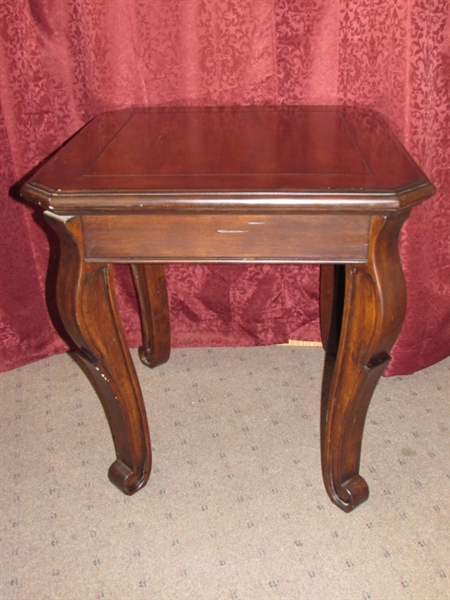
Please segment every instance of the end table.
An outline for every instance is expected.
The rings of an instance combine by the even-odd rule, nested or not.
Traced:
[[[40,206],[61,241],[61,257],[57,286],[57,302],[65,327],[78,348],[78,356],[100,396],[114,439],[116,458],[109,470],[109,479],[128,495],[145,486],[151,470],[151,446],[144,403],[114,297],[113,263],[131,264],[140,308],[143,336],[140,359],[153,368],[170,358],[170,331],[164,264],[174,262],[245,263],[317,263],[321,265],[320,304],[322,337],[325,354],[321,417],[321,445],[323,478],[330,500],[347,512],[368,498],[368,485],[359,472],[364,422],[373,391],[390,358],[389,353],[402,327],[407,296],[397,246],[399,230],[413,207],[433,194],[435,189],[377,113],[352,107],[256,106],[228,107],[124,109],[99,115],[67,142],[20,190],[23,198]]]

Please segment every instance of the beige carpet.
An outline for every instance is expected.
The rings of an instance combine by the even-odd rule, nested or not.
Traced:
[[[56,356],[1,376],[1,600],[85,599],[306,600],[436,600],[449,598],[450,514],[449,415],[450,359],[409,377],[383,379],[375,392],[366,424],[361,472],[372,487],[369,501],[348,515],[330,504],[321,481],[319,446],[319,405],[323,350],[312,347],[273,347],[265,348],[175,350],[168,364],[152,371],[137,363],[148,411],[154,451],[154,469],[147,488],[127,499],[107,481],[107,470],[115,455],[101,405],[81,371],[68,355]]]

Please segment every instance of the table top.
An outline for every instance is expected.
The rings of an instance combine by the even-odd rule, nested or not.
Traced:
[[[254,106],[250,107],[155,108],[126,109],[100,114],[73,136],[22,188],[21,195],[45,209],[60,214],[81,214],[164,211],[247,210],[291,211],[302,210],[360,210],[389,211],[416,204],[434,193],[433,186],[380,116],[371,110],[333,106]]]

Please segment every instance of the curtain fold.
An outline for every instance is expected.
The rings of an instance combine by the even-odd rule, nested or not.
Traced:
[[[371,0],[176,0],[169,3],[164,0],[95,0],[3,0],[0,6],[1,39],[0,54],[1,107],[0,122],[1,289],[0,310],[1,370],[7,370],[69,348],[53,302],[59,244],[38,214],[17,199],[18,182],[87,121],[100,112],[133,105],[314,104],[359,104],[381,112],[437,187],[437,196],[416,208],[402,231],[400,246],[408,292],[407,316],[387,374],[409,373],[440,360],[450,353],[450,184],[448,151],[450,138],[450,20],[448,0],[399,0],[395,3]],[[290,339],[319,340],[318,293],[318,267],[306,265],[168,265],[167,275],[174,346],[243,345],[282,343]],[[138,346],[140,339],[136,302],[127,268],[117,267],[119,301],[129,342]]]

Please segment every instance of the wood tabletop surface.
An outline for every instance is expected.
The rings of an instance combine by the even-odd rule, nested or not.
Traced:
[[[110,211],[143,212],[173,210],[230,210],[231,205],[238,210],[329,210],[334,207],[346,211],[370,206],[376,211],[394,210],[417,203],[432,193],[432,185],[381,117],[373,111],[335,106],[234,106],[228,107],[125,109],[102,114],[92,120],[63,146],[23,187],[22,195],[46,209],[61,214],[83,214]]]

